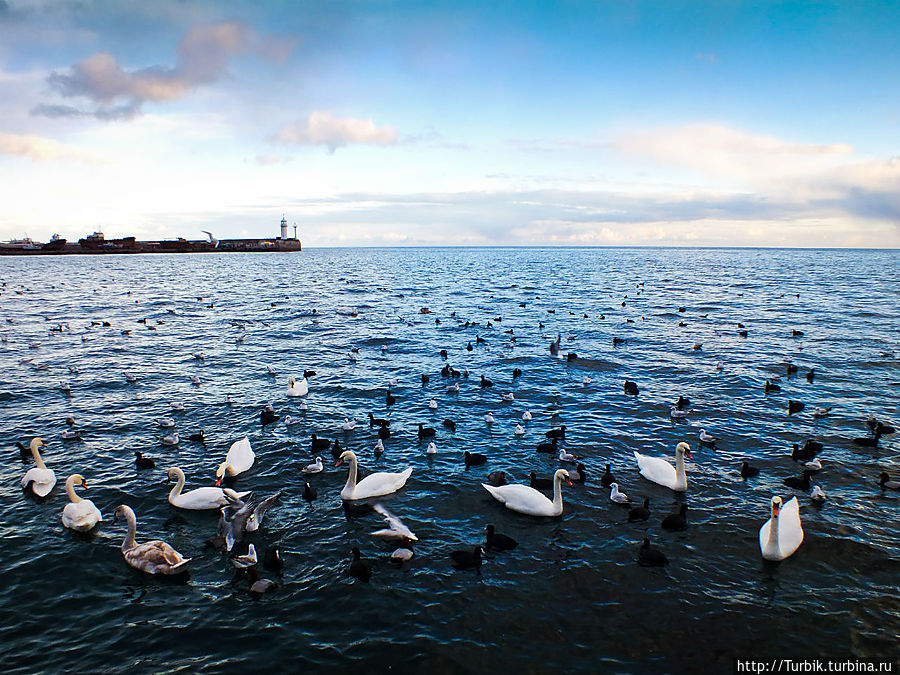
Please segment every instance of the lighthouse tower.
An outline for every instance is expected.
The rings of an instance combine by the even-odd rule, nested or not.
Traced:
[[[280,224],[281,230],[281,239],[283,240],[287,239],[288,234],[287,231],[288,225],[284,214]]]

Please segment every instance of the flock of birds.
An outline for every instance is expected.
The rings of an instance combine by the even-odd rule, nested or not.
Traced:
[[[268,510],[279,502],[282,491],[254,503],[250,491],[236,492],[233,483],[254,466],[256,457],[248,437],[235,441],[215,470],[215,484],[185,491],[186,475],[175,465],[166,472],[173,484],[167,500],[176,509],[218,512],[216,534],[206,543],[228,553],[234,566],[247,577],[251,592],[262,593],[278,588],[274,581],[258,577],[258,558],[254,543],[247,544],[246,553],[238,554],[235,547],[246,535],[259,529]],[[326,470],[321,454],[330,451],[337,466],[346,465],[349,473],[340,494],[347,519],[375,512],[386,525],[371,535],[400,542],[389,558],[400,565],[412,559],[418,538],[405,523],[376,500],[402,490],[414,471],[411,466],[400,472],[377,471],[361,477],[357,453],[312,433],[309,447],[314,461],[301,470],[306,478]],[[560,425],[545,432],[546,441],[539,444],[536,451],[556,456],[567,467],[557,469],[551,478],[541,478],[532,470],[528,484],[510,484],[504,471],[491,472],[481,487],[505,508],[527,517],[554,518],[564,514],[563,487],[586,482],[593,471],[564,448],[566,425]],[[128,566],[149,574],[178,575],[187,572],[190,561],[164,540],[136,542],[137,518],[132,508],[122,503],[115,508],[112,521],[124,520],[127,530],[120,550]],[[764,560],[780,561],[796,553],[804,536],[797,497],[784,502],[779,495],[770,499],[770,516],[759,529],[759,549]],[[634,452],[635,467],[644,479],[680,494],[688,490],[686,459],[693,459],[689,442],[679,442],[674,449],[674,460]],[[68,500],[60,516],[64,527],[87,533],[104,520],[96,504],[76,493],[76,487],[87,489],[87,482],[80,473],[71,473],[64,483]],[[814,503],[826,500],[824,489],[810,480],[822,468],[820,443],[809,439],[803,446],[795,445],[790,458],[803,463],[803,475],[784,479],[786,487],[807,492]],[[23,489],[41,500],[48,498],[57,483],[56,475],[44,462],[39,450],[46,446],[42,438],[33,438],[27,448],[18,443],[23,459],[32,458],[35,464],[20,479]],[[455,568],[479,570],[488,552],[514,549],[518,542],[488,524],[484,543],[449,554]],[[598,482],[609,490],[609,501],[628,507],[628,520],[635,523],[649,520],[649,498],[637,506],[620,488],[608,463]],[[880,438],[895,432],[893,425],[872,417],[865,422],[871,435],[852,439],[857,446],[877,447]],[[298,410],[305,411],[313,371],[305,371],[302,377],[290,378],[284,395],[299,401]],[[370,411],[368,424],[379,436],[373,451],[376,462],[380,458],[391,435],[391,419],[377,418]],[[645,537],[637,550],[637,563],[646,566],[666,566],[668,557]],[[345,574],[368,582],[373,568],[356,546]],[[451,396],[460,392],[459,380],[469,378],[468,368],[459,371],[446,364],[439,374],[450,382],[445,392]],[[667,515],[660,525],[667,530],[681,531],[688,527],[687,505],[682,503],[678,512]],[[436,430],[418,423],[417,439],[428,444],[425,454],[437,455]],[[283,566],[283,553],[276,544],[264,551],[263,566],[279,572]],[[669,411],[674,420],[690,415],[691,401],[680,395]],[[575,353],[562,354],[560,334],[549,346],[549,356],[571,362],[579,359]],[[466,450],[462,458],[466,467],[486,465],[490,457]],[[270,403],[259,413],[262,426],[282,420]],[[138,451],[134,457],[138,469],[154,469],[156,461]],[[879,486],[883,490],[900,490],[900,482],[881,472]],[[701,428],[698,439],[700,446],[715,448],[718,438]],[[760,470],[744,461],[738,472],[743,480],[752,479]],[[533,415],[526,410],[512,432],[521,437]],[[317,490],[306,480],[302,497],[310,503],[318,497]],[[176,431],[161,437],[162,445],[177,446],[182,440]],[[625,380],[624,394],[637,397],[640,390],[636,382]],[[172,417],[157,418],[158,427],[169,431],[177,425]],[[804,403],[792,400],[788,404],[789,416],[804,410]],[[301,423],[304,418],[286,414],[283,422],[290,427]],[[495,384],[482,374],[477,386],[488,391]],[[388,387],[384,403],[389,409],[398,400]],[[358,421],[347,418],[340,429],[352,433]],[[203,431],[190,435],[190,440],[206,444]],[[766,380],[765,393],[777,391],[780,385]],[[826,417],[831,409],[815,408],[814,418]],[[500,394],[500,400],[510,402],[516,399],[512,392]],[[433,412],[440,404],[433,396],[426,405]],[[443,426],[455,431],[457,421],[447,418]],[[496,422],[490,411],[483,416],[486,426]],[[77,431],[66,430],[64,439],[78,439]],[[138,377],[125,371],[126,382],[135,383]],[[359,350],[354,347],[347,356],[355,362]],[[427,385],[433,375],[421,374],[422,385]],[[173,412],[184,410],[182,403],[171,403]],[[787,375],[797,374],[796,367],[787,363]],[[513,369],[513,381],[524,374],[520,368]],[[613,338],[614,347],[626,343],[623,338]],[[816,374],[810,369],[805,378],[812,383]],[[200,386],[200,378],[192,377],[192,384]]]

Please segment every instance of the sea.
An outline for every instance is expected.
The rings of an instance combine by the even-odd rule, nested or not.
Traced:
[[[876,448],[855,445],[871,415],[889,425],[900,423],[900,251],[666,248],[323,248],[294,253],[4,257],[0,266],[0,550],[0,659],[5,673],[395,672],[400,673],[662,673],[733,672],[735,658],[897,657],[900,652],[900,493],[879,488],[880,472],[900,480],[899,434],[882,436]],[[281,573],[258,568],[278,589],[254,595],[227,555],[204,543],[217,532],[217,511],[182,512],[168,504],[166,470],[176,465],[187,475],[187,489],[210,485],[231,444],[247,436],[257,457],[254,466],[233,482],[256,499],[283,492],[259,529],[234,547],[236,553],[279,545],[286,561]],[[310,447],[313,432],[357,453],[362,474],[414,470],[404,489],[379,500],[417,535],[412,561],[398,566],[388,559],[398,544],[369,534],[385,526],[378,514],[346,519],[340,494],[348,469]],[[535,450],[549,430],[567,425],[562,447],[585,465],[586,482],[563,487],[564,515],[538,519],[507,510],[482,487],[491,472],[504,471],[511,484],[576,466]],[[191,560],[186,577],[158,578],[127,567],[120,550],[126,527],[111,517],[120,503],[137,513],[137,541],[164,539]],[[758,538],[773,496],[798,499],[805,538],[795,554],[781,563],[762,560]],[[80,472],[105,520],[88,536],[63,529],[64,480]],[[633,452],[670,459],[678,442],[690,443],[687,492],[676,493],[641,477]],[[47,443],[42,456],[60,482],[43,502],[25,494],[19,480],[29,467],[13,444],[39,436]],[[823,444],[821,471],[811,478],[828,496],[819,506],[782,480],[802,473],[790,449],[811,439]],[[455,569],[449,553],[484,545],[486,525],[519,541],[514,551],[489,552],[479,571]],[[599,482],[607,465],[634,504],[650,498],[650,519],[634,523]],[[376,461],[368,413],[391,420],[386,452]],[[638,551],[645,537],[669,559],[664,568],[638,565]],[[373,568],[369,584],[346,575],[354,545]],[[182,440],[175,448],[161,444],[160,417],[173,417]],[[288,379],[313,370],[306,398],[287,398]],[[688,528],[665,532],[660,521],[687,504]],[[436,429],[434,455],[417,436],[419,422]],[[687,417],[672,418],[671,409],[680,395],[690,400]],[[486,454],[487,464],[465,468],[464,451]],[[268,403],[282,420],[263,427],[259,413]],[[137,470],[135,450],[155,460],[156,469]],[[308,477],[302,471],[322,454],[325,471]],[[744,460],[761,470],[746,481],[738,473]],[[62,440],[70,416],[81,440]],[[716,437],[715,447],[700,446],[700,429]],[[310,504],[302,499],[306,481],[319,493]],[[625,379],[639,385],[637,396],[624,393]],[[804,403],[804,410],[789,415],[789,400]],[[187,439],[202,428],[206,446]],[[445,364],[460,376],[442,377]],[[560,355],[549,354],[558,335]]]

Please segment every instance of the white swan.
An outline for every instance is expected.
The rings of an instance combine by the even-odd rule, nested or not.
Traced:
[[[552,501],[539,491],[529,486],[520,484],[508,485],[497,487],[485,484],[481,484],[496,500],[504,504],[508,509],[528,515],[553,517],[563,515],[563,506],[561,486],[564,480],[571,486],[568,471],[559,468],[554,475],[554,497]]]
[[[24,489],[30,485],[32,492],[39,497],[45,497],[51,492],[57,481],[54,471],[47,468],[39,453],[38,448],[47,446],[40,437],[35,437],[30,443],[30,450],[36,466],[28,470],[21,479],[21,484]]]
[[[225,476],[233,477],[248,470],[253,466],[255,459],[255,454],[252,449],[248,436],[232,444],[226,456],[225,461],[220,464],[216,471],[216,486],[218,487]]]
[[[762,555],[766,560],[779,561],[791,556],[799,547],[803,540],[804,535],[799,514],[799,504],[795,496],[782,506],[782,499],[776,496],[771,499],[771,518],[759,529],[759,544]]]
[[[135,543],[136,527],[136,518],[132,509],[125,505],[119,505],[115,511],[114,523],[121,515],[127,522],[128,530],[121,548],[125,560],[131,567],[150,574],[174,575],[185,571],[190,558],[185,558],[169,544],[159,540],[150,541],[140,544]]]
[[[356,500],[385,495],[395,492],[403,487],[413,471],[412,466],[400,473],[376,472],[366,477],[357,484],[357,458],[354,452],[348,450],[342,453],[336,465],[341,465],[344,461],[349,462],[349,471],[347,481],[339,496],[344,500]]]
[[[309,388],[308,381],[304,376],[299,382],[294,379],[296,378],[290,378],[286,393],[288,397],[301,397],[307,395]]]
[[[635,451],[634,455],[638,463],[641,475],[652,482],[668,487],[676,491],[682,492],[687,490],[687,481],[684,464],[684,455],[692,459],[689,444],[682,442],[676,446],[676,460],[674,469],[665,459],[640,454]]]
[[[230,504],[221,487],[204,487],[195,489],[188,492],[182,493],[185,482],[185,475],[179,467],[171,467],[168,472],[168,476],[171,481],[174,477],[177,482],[170,492],[168,499],[169,503],[176,507],[188,510],[201,510],[216,509]],[[248,492],[237,493],[241,499],[250,494],[249,490]]]
[[[92,529],[102,518],[101,513],[92,501],[83,499],[75,493],[74,487],[77,482],[84,488],[88,488],[86,481],[80,474],[72,474],[66,479],[65,488],[70,501],[64,508],[61,517],[63,525],[67,528],[82,532],[86,532]]]

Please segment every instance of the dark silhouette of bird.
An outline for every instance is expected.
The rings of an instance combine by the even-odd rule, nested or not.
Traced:
[[[484,465],[487,461],[487,456],[483,454],[477,453],[470,453],[469,451],[465,451],[464,456],[464,460],[466,467]]]
[[[680,531],[686,529],[687,523],[686,512],[687,514],[687,505],[682,503],[679,513],[675,514],[670,514],[665,517],[662,522],[662,528],[671,531]]]
[[[23,462],[27,461],[32,457],[30,449],[22,443],[17,441],[15,444],[16,447],[19,451],[20,457]]]
[[[316,489],[311,486],[307,481],[304,486],[303,499],[306,500],[310,505],[313,500],[317,499],[318,494]]]
[[[199,443],[206,446],[206,439],[204,430],[201,429],[197,432],[189,435],[189,440],[195,442]]]
[[[471,342],[470,341],[467,345],[466,350],[470,352],[474,349]]]
[[[343,505],[343,510],[347,521],[351,520],[353,518],[364,516],[374,512],[373,506],[366,502],[356,503],[352,503],[344,500]]]
[[[690,399],[680,395],[678,399],[675,403],[675,407],[679,410],[683,410],[690,407],[691,403]]]
[[[601,478],[601,485],[605,487],[610,487],[612,483],[617,482],[613,474],[612,475],[610,464],[607,464],[606,466],[604,475]]]
[[[638,559],[638,563],[643,566],[663,566],[668,564],[668,560],[664,554],[658,549],[651,546],[648,538],[644,538],[643,542],[639,550]]]
[[[782,391],[779,385],[771,383],[769,380],[766,380],[764,390],[765,394]]]
[[[454,567],[461,570],[474,569],[480,573],[480,569],[482,564],[482,548],[480,545],[474,547],[473,551],[460,550],[451,552],[450,556],[453,561]]]
[[[378,437],[382,440],[387,440],[391,435],[390,428],[386,425],[382,425],[379,429],[377,433]]]
[[[755,476],[759,474],[759,468],[751,466],[748,462],[744,461],[741,466],[740,473],[741,477],[745,479],[751,477]]]
[[[135,461],[138,469],[151,469],[156,467],[154,460],[148,457],[144,457],[140,451],[135,451],[134,455],[136,459]]]
[[[624,384],[624,392],[625,394],[637,396],[639,393],[639,389],[637,383],[632,381],[626,380]]]
[[[381,426],[385,426],[390,424],[390,420],[382,418],[375,418],[373,414],[370,411],[368,414],[370,427],[377,425]]]
[[[483,388],[488,388],[493,386],[493,382],[489,380],[483,375],[479,376],[481,377],[480,386]]]
[[[440,351],[440,355],[443,359],[447,359],[448,357],[448,353],[446,349],[441,349]]]
[[[370,564],[365,560],[360,557],[361,555],[358,547],[353,547],[352,552],[353,558],[347,570],[347,574],[366,583],[369,582],[372,573]]]
[[[882,472],[879,476],[880,485],[881,489],[900,490],[900,481],[892,480],[887,472]]]
[[[565,438],[566,425],[562,425],[557,429],[552,429],[549,431],[545,432],[545,437],[549,439],[557,438],[562,440],[566,439]]]
[[[314,455],[318,452],[326,450],[331,446],[331,443],[328,439],[318,438],[314,432],[311,437],[311,448]]]
[[[447,418],[448,419],[444,419],[442,425],[454,432],[456,431],[456,423],[454,420]]]
[[[578,463],[575,470],[569,470],[569,480],[574,483],[578,483],[583,484],[586,482],[586,471],[585,467],[583,463]]]
[[[558,451],[558,441],[557,437],[553,437],[549,442],[542,443],[537,445],[537,451],[541,453],[552,454],[556,454]]]
[[[805,404],[799,401],[789,400],[788,405],[788,411],[790,415],[801,412],[805,408]]]
[[[386,405],[388,406],[392,406],[396,401],[396,397],[392,395],[390,389],[387,390],[386,399]]]
[[[613,346],[615,347],[621,345],[623,345],[627,343],[627,339],[615,337],[613,339]]]
[[[798,370],[798,367],[793,364],[790,363],[786,364],[786,374],[789,376],[797,374]]]
[[[804,470],[801,477],[792,476],[783,480],[783,484],[789,487],[806,491],[810,490],[810,478],[813,474],[813,472],[809,470]]]
[[[864,447],[877,447],[881,434],[876,431],[875,436],[867,437],[861,437],[853,438],[852,442],[856,445]]]
[[[515,549],[519,544],[516,540],[504,534],[495,532],[494,524],[489,524],[486,529],[486,550],[498,550],[502,551]]]
[[[642,506],[634,507],[630,508],[628,514],[628,522],[644,521],[648,520],[650,513],[649,508],[650,498],[645,498]]]
[[[421,374],[421,381],[423,386],[427,384],[430,380],[429,376],[425,374]]]
[[[808,373],[806,374],[806,378],[807,382],[812,383],[814,380],[815,375],[814,373],[814,369],[810,369]]]
[[[418,435],[419,439],[422,439],[436,436],[436,429],[429,427],[424,427],[423,423],[418,423]]]
[[[497,487],[508,484],[506,473],[503,471],[493,471],[488,476],[488,481],[490,485]]]
[[[512,374],[512,379],[514,380],[521,376],[523,372],[520,368],[517,367],[513,369]]]
[[[277,422],[280,418],[274,411],[271,405],[267,405],[260,413],[260,421],[263,426]]]
[[[823,450],[824,446],[820,443],[811,439],[807,439],[802,447],[799,447],[796,443],[792,444],[792,450],[791,459],[795,461],[809,461],[815,458],[816,455]]]
[[[267,569],[280,573],[283,569],[284,565],[283,553],[278,545],[274,545],[267,548],[264,554],[263,561],[263,566]]]

